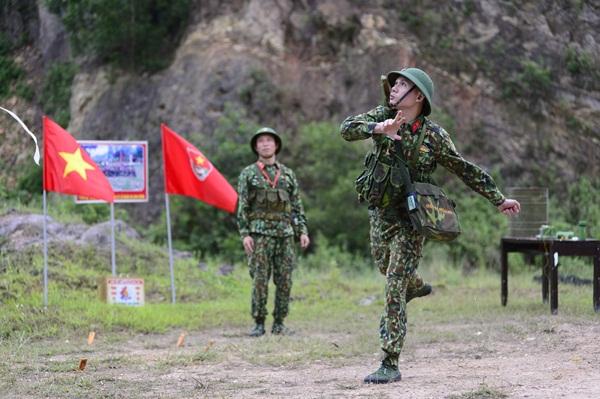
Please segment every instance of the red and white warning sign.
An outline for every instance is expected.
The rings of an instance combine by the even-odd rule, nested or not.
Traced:
[[[122,304],[136,306],[144,305],[144,280],[140,278],[129,278],[107,277],[105,280],[105,285],[106,295],[104,299],[110,304]]]

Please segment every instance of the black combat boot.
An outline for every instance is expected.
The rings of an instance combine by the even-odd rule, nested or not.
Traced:
[[[401,380],[401,374],[398,369],[398,355],[391,355],[387,354],[383,360],[379,369],[373,373],[369,375],[364,378],[364,383],[370,384],[384,384]]]
[[[276,319],[273,324],[271,332],[274,335],[292,335],[293,333],[292,331],[283,324],[283,320],[278,320]]]
[[[416,289],[412,290],[408,290],[406,296],[406,303],[407,303],[413,299],[419,297],[427,296],[427,295],[431,294],[432,290],[432,286],[430,284],[424,283],[422,286]]]
[[[256,319],[256,323],[253,329],[250,331],[249,336],[254,337],[259,337],[265,334],[264,321],[264,319]]]

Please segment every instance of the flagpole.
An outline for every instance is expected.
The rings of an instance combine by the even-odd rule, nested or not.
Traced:
[[[112,276],[115,277],[116,275],[116,266],[115,243],[115,232],[114,209],[114,202],[111,202],[110,205],[111,230],[111,256]]]
[[[170,215],[169,196],[166,192],[165,195],[166,216],[167,224],[167,234],[168,242],[169,262],[171,283],[172,303],[175,304],[176,302],[175,286],[174,277],[173,254],[172,251],[172,243],[171,232]]]
[[[47,191],[43,190],[43,240],[44,262],[43,274],[44,296],[44,307],[48,307],[48,261],[47,238],[47,211],[46,192]]]

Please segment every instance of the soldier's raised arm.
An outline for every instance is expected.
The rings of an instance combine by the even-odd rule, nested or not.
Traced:
[[[502,204],[506,197],[501,193],[493,179],[490,175],[477,165],[463,158],[456,149],[449,135],[441,126],[438,131],[433,134],[433,140],[437,141],[435,148],[436,161],[461,179],[467,186],[487,199],[495,206]]]
[[[381,135],[373,135],[376,124],[390,119],[393,120],[396,115],[396,110],[390,108],[386,106],[379,106],[365,113],[346,118],[342,123],[340,127],[340,131],[341,135],[345,140],[350,141],[362,140],[370,138],[378,139],[384,137]]]

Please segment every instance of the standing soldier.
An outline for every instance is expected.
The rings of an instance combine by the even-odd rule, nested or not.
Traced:
[[[385,306],[380,323],[380,337],[383,359],[379,369],[365,378],[364,383],[387,383],[401,380],[401,375],[398,369],[398,358],[403,346],[406,333],[406,304],[410,279],[415,277],[425,238],[412,227],[406,202],[407,194],[392,172],[402,167],[399,163],[412,158],[409,170],[412,180],[418,182],[433,183],[432,174],[439,163],[458,177],[469,187],[486,198],[504,214],[513,215],[520,211],[520,205],[517,201],[505,198],[489,175],[478,166],[465,160],[457,151],[447,132],[427,117],[430,113],[434,87],[431,79],[425,72],[417,68],[407,68],[388,73],[385,80],[391,89],[386,95],[387,103],[363,114],[347,118],[341,125],[341,136],[348,141],[373,139],[373,149],[366,162],[367,168],[361,177],[369,184],[361,186],[361,196],[371,204],[372,236],[381,240],[378,247],[381,255],[387,262],[386,275]],[[424,139],[419,148],[415,147],[424,128]],[[391,170],[391,173],[376,174],[377,170]],[[373,226],[378,226],[373,235]],[[377,169],[378,164],[384,165]]]
[[[271,128],[263,127],[254,134],[250,141],[251,150],[258,156],[258,161],[244,168],[239,177],[238,184],[239,202],[238,207],[238,225],[244,248],[248,258],[250,276],[253,280],[253,286],[251,312],[256,324],[249,335],[255,337],[265,334],[264,324],[267,313],[268,286],[271,274],[276,287],[272,334],[285,334],[291,332],[282,324],[288,313],[289,301],[292,282],[292,272],[295,262],[294,236],[299,237],[301,248],[306,249],[310,242],[303,207],[299,195],[298,183],[293,171],[275,160],[282,147],[281,137]]]

